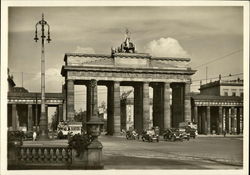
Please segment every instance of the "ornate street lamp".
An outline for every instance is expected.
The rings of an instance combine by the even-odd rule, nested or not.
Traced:
[[[44,14],[42,14],[42,20],[41,20],[35,25],[36,29],[35,32],[35,36],[34,40],[37,42],[39,39],[37,36],[37,28],[40,24],[41,28],[41,44],[42,42],[41,51],[41,108],[40,127],[40,135],[38,139],[41,140],[45,140],[49,139],[48,134],[48,126],[46,113],[45,104],[45,53],[44,44],[44,40],[46,37],[45,33],[44,35],[45,30],[45,26],[47,26],[48,32],[47,36],[47,40],[48,44],[51,40],[50,37],[50,27],[48,23],[44,19]]]
[[[87,125],[87,132],[89,136],[90,134],[93,140],[92,145],[94,142],[94,145],[101,145],[101,144],[97,139],[101,132],[101,126],[105,123],[98,117],[98,113],[97,104],[98,106],[97,97],[97,82],[98,81],[94,80],[89,81],[92,83],[90,85],[91,89],[91,115],[90,120],[86,123]]]

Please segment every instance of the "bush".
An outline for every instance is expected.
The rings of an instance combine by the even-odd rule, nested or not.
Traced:
[[[22,144],[24,137],[24,132],[22,131],[8,131],[8,139],[7,137],[8,141],[8,146],[18,145],[22,145]]]
[[[83,135],[77,134],[71,137],[69,137],[68,143],[70,148],[75,149],[77,153],[77,155],[75,156],[79,157],[81,153],[83,153],[88,145],[90,144],[92,140],[91,139],[87,134],[81,134]]]

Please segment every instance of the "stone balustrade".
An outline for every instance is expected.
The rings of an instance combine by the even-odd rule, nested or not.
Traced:
[[[31,168],[42,168],[40,167],[48,168],[53,167],[53,168],[57,167],[60,168],[65,169],[69,168],[72,163],[72,149],[67,146],[52,146],[54,147],[48,146],[39,146],[41,147],[35,146],[20,146],[18,147],[17,148],[17,153],[18,165],[23,166],[21,167],[25,169],[25,167]]]

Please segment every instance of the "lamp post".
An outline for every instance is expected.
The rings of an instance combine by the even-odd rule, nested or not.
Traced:
[[[44,14],[42,14],[42,20],[41,20],[35,25],[36,29],[35,32],[35,36],[34,40],[37,42],[39,39],[37,36],[37,28],[40,24],[41,28],[41,67],[41,108],[40,127],[40,135],[38,139],[41,140],[45,140],[49,139],[48,134],[48,126],[46,113],[45,108],[45,56],[44,41],[45,37],[46,39],[45,31],[45,27],[46,25],[48,30],[47,39],[48,43],[51,41],[50,36],[50,27],[48,23],[44,19]]]

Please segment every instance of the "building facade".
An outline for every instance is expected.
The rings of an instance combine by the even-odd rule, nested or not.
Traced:
[[[200,86],[200,94],[192,95],[191,99],[192,109],[192,121],[198,123],[198,132],[201,134],[222,134],[225,132],[229,134],[243,134],[243,80],[238,79],[236,80],[227,81],[219,79],[218,81],[211,82]]]
[[[32,131],[36,129],[40,130],[39,129],[39,125],[41,113],[41,93],[34,92],[30,92],[26,89],[22,87],[15,87],[15,84],[13,80],[13,76],[8,75],[8,84],[9,86],[7,99],[8,101],[7,108],[8,112],[7,114],[8,130],[14,130]],[[57,121],[64,120],[66,119],[66,108],[64,102],[64,97],[63,93],[45,93],[46,101],[46,115],[48,121],[48,107],[57,107]]]

